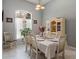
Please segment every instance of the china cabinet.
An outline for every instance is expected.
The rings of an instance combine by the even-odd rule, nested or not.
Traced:
[[[65,34],[65,18],[59,18],[56,17],[52,18],[52,19],[47,21],[46,24],[46,31],[48,31],[54,33],[61,34]]]

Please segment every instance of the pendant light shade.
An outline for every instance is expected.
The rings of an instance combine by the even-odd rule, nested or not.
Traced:
[[[39,8],[42,6],[39,4],[37,4],[36,7]]]
[[[40,0],[39,1],[39,3],[37,4],[35,9],[38,10],[44,10],[45,8],[40,2]]]
[[[34,9],[39,10],[41,9],[36,7],[36,8]]]
[[[42,5],[41,9],[45,9],[44,5],[43,7]]]

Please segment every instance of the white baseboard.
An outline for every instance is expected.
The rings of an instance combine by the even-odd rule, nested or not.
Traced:
[[[70,48],[74,50],[76,50],[76,48],[71,46],[67,46]]]

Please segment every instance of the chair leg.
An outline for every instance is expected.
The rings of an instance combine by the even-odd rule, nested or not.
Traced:
[[[26,46],[26,52],[27,50],[27,44]]]
[[[36,53],[36,59],[38,59],[38,53]]]
[[[65,59],[65,54],[64,56],[65,53],[63,51],[62,56],[62,58]]]
[[[30,49],[29,56],[32,54],[31,47],[30,45]]]
[[[57,59],[59,59],[59,51],[57,49],[56,58]]]
[[[57,59],[59,59],[59,55],[57,53],[56,58]]]
[[[32,50],[30,48],[30,59],[32,59]]]

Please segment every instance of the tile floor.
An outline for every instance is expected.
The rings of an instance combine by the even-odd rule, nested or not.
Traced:
[[[3,55],[2,53],[3,57],[2,55],[3,59],[30,59],[30,56],[28,55],[29,51],[29,49],[26,53],[25,49],[25,45],[23,44],[19,44],[21,45],[18,45],[15,47],[8,49],[3,49]],[[77,50],[73,49],[67,47],[65,50],[65,59],[76,59],[76,51]],[[44,56],[44,54],[40,54],[38,58],[39,59],[46,59]],[[35,56],[34,52],[32,57],[34,57],[31,59],[35,59],[34,55]],[[60,59],[62,59],[61,56]],[[54,59],[55,59],[55,58],[54,57]]]

